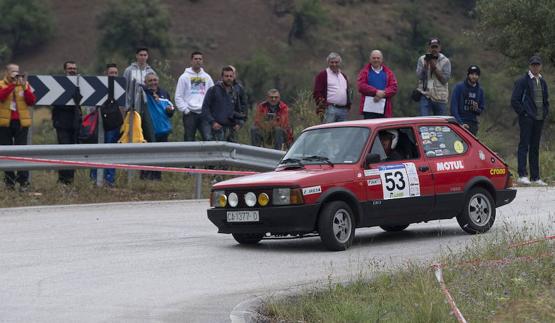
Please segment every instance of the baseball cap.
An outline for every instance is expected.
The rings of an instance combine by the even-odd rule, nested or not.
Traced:
[[[428,45],[432,46],[433,45],[440,45],[440,40],[437,38],[431,38],[428,43]]]
[[[479,67],[476,65],[471,65],[468,67],[467,74],[468,75],[472,74],[474,73],[478,75],[480,75],[481,72]]]
[[[542,64],[542,60],[540,56],[536,55],[532,56],[529,60],[529,63],[530,65],[535,64],[540,64],[540,65]]]

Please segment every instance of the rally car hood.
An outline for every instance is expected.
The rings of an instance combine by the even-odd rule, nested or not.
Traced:
[[[213,189],[220,189],[242,187],[254,187],[283,186],[296,187],[294,186],[304,187],[326,183],[333,184],[333,183],[354,181],[355,173],[351,165],[347,169],[339,166],[331,167],[326,165],[302,169],[285,170],[281,170],[239,177],[224,181],[214,184]]]

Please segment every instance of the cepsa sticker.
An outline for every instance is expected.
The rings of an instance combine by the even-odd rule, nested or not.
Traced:
[[[420,185],[417,171],[414,163],[403,163],[403,164],[383,166],[379,168],[381,181],[383,190],[383,200],[389,199],[404,198],[420,196]]]
[[[303,188],[302,193],[303,191],[303,195],[310,195],[320,193],[322,192],[321,187],[322,186],[312,186],[314,187]]]
[[[502,168],[492,168],[494,169],[490,169],[490,175],[505,175],[506,173],[506,169]]]

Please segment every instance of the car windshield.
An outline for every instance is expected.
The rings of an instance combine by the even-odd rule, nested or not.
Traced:
[[[324,128],[311,130],[303,132],[284,157],[282,161],[289,160],[297,160],[302,162],[302,164],[352,164],[357,162],[366,143],[370,132],[368,128],[358,127],[339,127],[335,128]]]

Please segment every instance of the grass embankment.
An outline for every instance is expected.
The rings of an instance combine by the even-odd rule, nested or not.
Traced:
[[[555,241],[551,240],[517,247],[510,247],[519,241],[535,239],[530,235],[505,233],[500,236],[488,235],[478,237],[462,253],[452,253],[441,258],[441,263],[446,265],[443,272],[445,282],[458,307],[467,321],[472,322],[555,322],[555,266],[554,259]],[[376,273],[370,281],[361,277],[348,285],[330,284],[327,288],[308,292],[299,296],[271,301],[264,310],[275,322],[456,322],[431,268],[427,266],[409,264],[394,273]],[[500,263],[489,261],[503,259]]]

